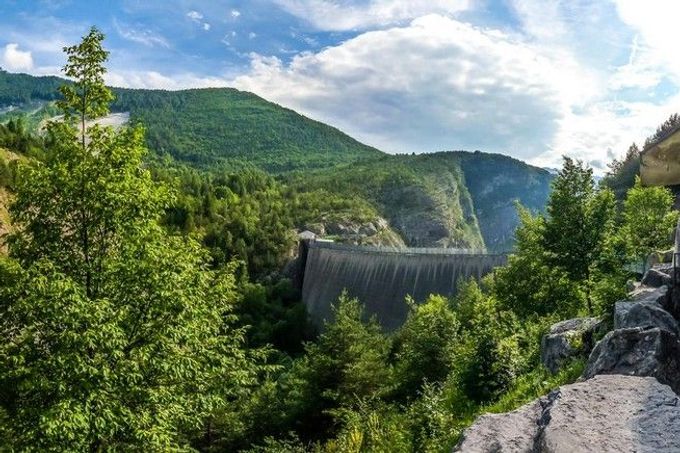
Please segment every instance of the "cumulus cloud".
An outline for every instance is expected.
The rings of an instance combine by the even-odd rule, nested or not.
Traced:
[[[576,87],[573,82],[578,67],[572,61],[552,59],[498,31],[482,29],[439,15],[429,15],[413,21],[406,26],[365,33],[334,47],[327,48],[318,53],[297,54],[288,65],[276,58],[253,55],[251,73],[234,80],[236,86],[297,109],[313,117],[336,125],[360,139],[387,151],[416,152],[450,149],[477,149],[507,152],[519,157],[527,158],[543,152],[556,134],[570,104],[583,96],[579,91],[588,87],[588,82]]]
[[[353,0],[347,1],[325,0],[273,0],[281,7],[291,14],[309,22],[315,27],[321,30],[337,31],[359,29],[366,29],[394,24],[430,14],[450,15],[468,9],[470,4],[469,0],[375,0],[363,1]]]
[[[19,49],[19,45],[16,43],[9,43],[4,48],[2,52],[2,58],[0,61],[0,66],[11,71],[27,71],[33,69],[33,59],[30,51],[24,51]]]

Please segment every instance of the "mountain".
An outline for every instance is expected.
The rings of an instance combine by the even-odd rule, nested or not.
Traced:
[[[197,89],[177,91],[116,89],[116,99],[110,108],[114,112],[129,112],[132,122],[140,121],[146,128],[149,148],[159,154],[168,154],[179,161],[204,169],[225,166],[229,168],[243,167],[246,163],[263,169],[271,173],[280,173],[298,169],[326,168],[342,163],[378,157],[384,153],[357,141],[337,129],[305,117],[291,110],[265,100],[253,94],[229,88]],[[67,82],[56,77],[37,77],[0,71],[0,114],[14,112],[28,113],[30,117],[42,113],[40,106],[57,98],[57,87]]]
[[[406,245],[420,247],[486,248],[490,251],[501,252],[512,249],[514,231],[519,221],[514,204],[518,202],[533,211],[542,211],[548,196],[552,177],[548,172],[504,155],[475,152],[453,151],[412,155],[386,155],[379,159],[313,172],[300,173],[289,176],[287,182],[301,192],[323,190],[346,197],[360,198],[375,208],[378,212],[403,239]],[[338,221],[323,213],[315,222],[323,222],[324,215],[332,222]],[[353,219],[348,215],[345,221],[359,223],[361,219]]]
[[[297,209],[296,222],[298,229],[320,229],[336,239],[370,244],[470,248],[506,251],[511,249],[518,218],[514,206],[516,201],[535,211],[543,210],[553,176],[547,171],[503,155],[459,151],[409,155],[389,155],[359,142],[335,128],[313,120],[250,93],[228,88],[198,89],[177,91],[116,89],[112,112],[129,113],[131,121],[142,123],[146,129],[148,144],[160,164],[187,165],[208,172],[232,172],[253,166],[277,176],[297,193],[315,200],[314,212]],[[53,103],[57,96],[55,88],[66,81],[55,77],[37,77],[0,71],[0,122],[11,116],[23,115],[31,126],[54,114]],[[355,234],[362,228],[370,234]]]

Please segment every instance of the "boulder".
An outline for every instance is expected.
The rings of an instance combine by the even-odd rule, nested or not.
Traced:
[[[606,375],[596,377],[587,381],[564,386],[545,397],[528,404],[515,411],[504,414],[482,415],[464,433],[454,452],[484,453],[501,452],[556,453],[595,451],[600,452],[680,452],[680,406],[678,397],[670,388],[649,377]]]
[[[644,300],[640,301],[624,301],[616,302],[615,306],[614,323],[614,328],[618,329],[638,327],[657,327],[680,337],[680,332],[678,327],[678,323],[672,315],[667,311],[655,300]]]
[[[603,325],[602,321],[595,318],[576,318],[555,324],[551,327],[549,333],[542,338],[541,345],[541,360],[544,366],[552,373],[557,373],[562,365],[570,358],[583,354],[587,354],[593,349],[596,334]]]
[[[645,274],[642,279],[641,283],[646,286],[651,287],[660,287],[664,285],[672,285],[672,280],[671,276],[667,273],[658,268],[650,268]]]
[[[657,327],[651,328],[635,327],[615,330],[608,333],[595,347],[591,353],[582,377],[587,380],[601,374],[617,374],[639,376],[649,376],[657,378],[661,382],[669,385],[676,391],[680,391],[680,367],[678,361],[680,357],[680,342],[675,334]]]
[[[377,233],[378,231],[377,227],[371,222],[369,222],[364,224],[359,227],[359,234],[366,236],[371,236]]]
[[[659,287],[652,288],[652,287],[641,286],[637,288],[630,294],[629,299],[633,301],[651,301],[656,302],[662,306],[662,308],[666,306],[669,295],[668,287],[664,285]]]
[[[594,451],[601,452],[680,452],[680,406],[677,395],[667,386],[661,384],[653,378],[614,376],[598,376],[591,380],[562,387],[543,413],[544,426],[540,427],[534,451],[557,453]]]
[[[303,229],[307,231],[309,231],[313,233],[317,236],[322,236],[326,235],[326,231],[325,227],[323,223],[310,223],[305,225]]]
[[[474,424],[463,433],[462,437],[454,451],[463,453],[508,452],[525,452],[529,453],[533,451],[534,442],[539,430],[538,422],[543,411],[543,400],[539,399],[523,406],[516,410],[503,414],[486,414],[478,417]]]

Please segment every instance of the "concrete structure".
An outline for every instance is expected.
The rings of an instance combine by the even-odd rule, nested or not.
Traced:
[[[469,250],[443,249],[396,249],[353,246],[315,241],[310,241],[300,248],[301,260],[304,264],[304,273],[302,281],[302,298],[315,324],[320,325],[332,316],[332,304],[336,303],[343,290],[351,297],[356,297],[363,303],[369,315],[374,315],[386,330],[397,329],[404,321],[409,310],[405,300],[409,295],[418,303],[424,301],[430,294],[455,295],[459,280],[471,278],[480,279],[495,267],[504,265],[508,258],[504,255],[492,255]]]

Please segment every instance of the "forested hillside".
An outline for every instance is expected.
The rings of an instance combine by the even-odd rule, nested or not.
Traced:
[[[544,208],[552,177],[545,171],[505,156],[481,153],[451,152],[416,155],[388,155],[358,142],[340,131],[269,102],[253,94],[232,89],[222,88],[176,91],[115,89],[112,111],[129,112],[132,120],[144,125],[152,163],[158,175],[169,173],[181,179],[188,192],[184,208],[172,218],[183,230],[201,229],[216,239],[210,241],[245,257],[245,251],[255,247],[255,233],[251,245],[234,243],[222,233],[229,222],[214,209],[225,202],[225,191],[211,186],[221,185],[227,175],[260,170],[275,176],[271,184],[284,184],[276,192],[286,206],[275,211],[282,225],[318,231],[337,240],[384,245],[437,246],[470,248],[506,251],[512,248],[514,230],[519,222],[514,205],[517,201],[536,213]],[[43,78],[0,72],[0,109],[13,105],[14,111],[4,113],[4,120],[12,119],[31,131],[55,111],[52,102],[57,96],[52,88],[63,80],[55,77]],[[264,260],[272,264],[280,261],[271,257]],[[358,230],[368,230],[370,235],[357,234]],[[197,184],[197,178],[214,182]],[[189,178],[192,168],[199,172]]]
[[[115,100],[111,107],[112,112],[130,112],[131,120],[145,125],[149,148],[159,154],[168,154],[180,161],[203,169],[218,166],[226,166],[232,169],[252,165],[273,173],[279,173],[296,169],[323,168],[343,163],[380,156],[382,152],[362,144],[336,129],[269,102],[253,94],[228,88],[175,91],[114,89]],[[38,103],[52,101],[58,97],[57,87],[65,81],[56,77],[35,77],[23,74],[13,74],[2,71],[0,75],[0,113],[9,106],[20,107],[34,106]]]

